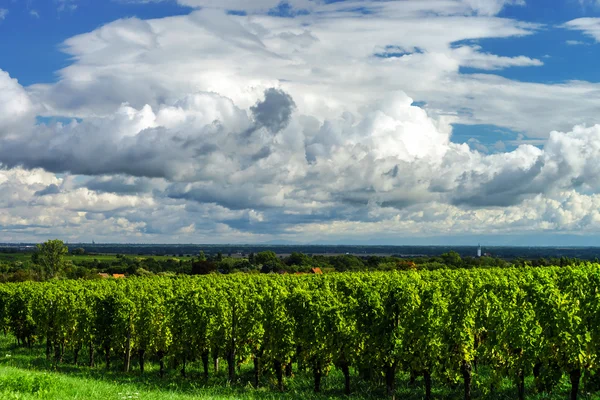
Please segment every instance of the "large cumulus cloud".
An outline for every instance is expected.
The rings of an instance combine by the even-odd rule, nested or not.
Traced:
[[[600,152],[600,128],[579,126],[571,133],[552,132],[543,149],[528,145],[519,146],[515,151],[488,155],[471,150],[468,146],[452,143],[450,120],[434,119],[402,92],[388,95],[355,114],[347,112],[338,117],[322,121],[294,112],[295,103],[290,95],[279,89],[267,89],[258,103],[244,110],[230,99],[211,93],[196,93],[153,108],[147,104],[139,109],[124,105],[107,117],[90,117],[81,122],[42,124],[26,127],[19,136],[5,136],[0,143],[0,162],[9,167],[43,168],[48,171],[84,175],[116,175],[138,177],[128,185],[115,178],[91,179],[83,186],[101,192],[151,192],[151,179],[163,179],[164,194],[167,198],[217,204],[232,210],[257,209],[284,209],[302,212],[321,212],[337,204],[343,207],[365,207],[370,204],[398,209],[434,201],[472,207],[511,206],[538,195],[582,188],[592,192],[599,189],[597,158]],[[53,194],[47,188],[41,194]]]

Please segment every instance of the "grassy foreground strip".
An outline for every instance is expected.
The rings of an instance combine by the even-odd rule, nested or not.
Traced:
[[[239,377],[234,384],[228,384],[225,370],[206,381],[202,378],[199,366],[190,365],[190,372],[186,380],[173,371],[161,379],[158,375],[158,365],[148,362],[146,374],[142,377],[135,371],[124,373],[117,371],[106,371],[101,367],[92,368],[67,364],[56,366],[39,356],[44,346],[36,346],[30,349],[14,346],[14,338],[0,335],[0,399],[34,399],[63,400],[67,399],[106,400],[147,399],[154,400],[223,399],[255,399],[259,400],[282,399],[329,399],[346,398],[338,388],[345,378],[341,373],[334,371],[323,382],[323,393],[315,394],[312,390],[312,378],[309,374],[301,375],[290,381],[286,393],[276,392],[276,381],[265,379],[261,388],[255,389],[251,383],[253,376],[252,367],[249,363],[241,367]],[[404,399],[420,399],[420,389],[408,385],[409,376],[405,376],[399,392]],[[357,393],[351,397],[360,400],[379,399],[384,393],[380,391],[372,392],[368,386],[357,387]],[[437,388],[435,392],[446,399],[451,393]]]
[[[188,378],[183,378],[175,371],[171,371],[163,378],[158,377],[158,365],[150,362],[146,364],[146,375],[140,376],[137,370],[126,373],[118,371],[107,371],[101,366],[90,368],[86,366],[78,366],[68,363],[57,365],[41,356],[44,350],[42,343],[30,349],[16,346],[14,337],[0,335],[0,399],[36,399],[59,400],[77,399],[96,400],[126,400],[130,399],[151,400],[225,399],[258,400],[293,399],[328,399],[345,397],[337,388],[343,380],[343,375],[333,372],[325,381],[323,387],[324,393],[318,394],[312,393],[312,377],[308,374],[289,381],[287,393],[279,393],[276,389],[276,382],[265,378],[262,388],[255,389],[251,383],[253,377],[252,366],[248,364],[242,366],[237,381],[233,384],[228,383],[225,369],[206,381],[201,376],[200,366],[191,364]],[[369,387],[363,387],[353,398],[360,400],[379,399],[383,393],[370,391]],[[414,388],[407,388],[404,392],[408,398],[419,399],[417,395],[410,397],[410,393]]]
[[[223,399],[273,399],[280,398],[276,394],[263,392],[236,393],[234,389],[228,392],[222,388],[208,389],[200,389],[193,393],[181,393],[172,385],[165,385],[164,389],[141,388],[136,382],[124,383],[117,380],[100,380],[84,375],[71,375],[52,372],[29,371],[12,367],[0,366],[0,398],[7,400],[14,399],[36,399],[59,400],[73,399],[104,400],[126,400],[130,399],[159,400]]]
[[[107,371],[101,366],[91,368],[67,363],[56,365],[40,355],[43,351],[43,344],[27,348],[16,346],[14,337],[0,335],[0,399],[7,400],[17,399],[22,400],[36,399],[59,400],[83,399],[88,400],[173,400],[238,399],[242,400],[311,399],[319,400],[334,399],[374,400],[386,397],[383,388],[373,390],[370,384],[358,384],[349,398],[339,388],[343,386],[344,376],[339,370],[332,370],[324,380],[321,393],[313,393],[313,376],[309,373],[298,373],[286,383],[286,393],[277,392],[277,381],[273,378],[263,378],[262,386],[258,389],[253,386],[253,366],[249,363],[242,365],[236,383],[229,384],[225,368],[207,380],[202,379],[201,365],[191,362],[188,377],[183,379],[176,371],[170,371],[163,379],[158,376],[158,366],[155,362],[146,364],[147,373],[141,377],[138,370],[125,373],[118,371]],[[481,389],[476,390],[477,397],[493,400],[514,399],[517,394],[511,379],[503,379],[495,393],[491,394],[485,390],[494,377],[486,367],[480,369],[476,386]],[[422,400],[424,382],[420,377],[411,385],[409,374],[401,373],[398,377],[397,395],[399,399]],[[560,381],[552,394],[534,394],[534,381],[527,378],[528,399],[562,400],[568,397],[570,385],[566,375]],[[459,400],[463,395],[460,385],[450,388],[443,385],[433,384],[433,396],[438,399]],[[600,395],[583,393],[581,398],[587,400],[600,400]]]
[[[22,400],[36,399],[59,400],[81,399],[92,400],[139,400],[244,399],[268,400],[283,399],[341,399],[372,400],[382,398],[384,392],[370,391],[368,387],[362,387],[349,398],[335,388],[345,379],[341,373],[332,372],[325,381],[323,393],[313,393],[311,376],[301,376],[294,379],[286,393],[275,392],[275,386],[256,389],[249,384],[244,384],[244,376],[251,380],[251,366],[244,366],[242,377],[233,385],[227,385],[225,376],[202,383],[200,378],[197,383],[190,379],[175,381],[171,376],[168,382],[153,375],[141,377],[135,374],[109,373],[99,368],[91,369],[65,365],[56,369],[22,349],[12,348],[5,339],[0,341],[2,348],[2,357],[0,357],[0,398],[7,400],[17,399]],[[409,382],[409,375],[401,376],[398,388],[398,397],[402,399],[415,400],[422,398],[422,380],[418,380],[412,386]],[[513,399],[516,394],[511,380],[504,380],[496,394],[482,396],[490,400]],[[553,395],[543,394],[527,396],[531,399],[565,399],[569,391],[569,381],[563,378],[557,391]],[[438,399],[462,399],[461,390],[450,391],[445,388],[435,386],[434,393]],[[600,396],[584,395],[582,399],[599,400]],[[14,350],[15,354],[6,353],[7,350]],[[532,386],[532,382],[528,379],[527,386]],[[489,378],[484,372],[484,377]]]

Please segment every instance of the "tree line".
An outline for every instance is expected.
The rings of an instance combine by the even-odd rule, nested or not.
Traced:
[[[94,365],[102,361],[106,369],[119,368],[128,372],[134,367],[143,374],[147,360],[158,363],[161,376],[170,368],[178,368],[185,377],[192,362],[197,362],[206,378],[217,369],[220,361],[225,361],[229,379],[234,382],[240,364],[253,363],[255,385],[259,385],[266,374],[276,379],[279,390],[283,390],[294,369],[313,373],[315,392],[320,391],[322,378],[333,368],[338,368],[345,377],[345,393],[351,393],[353,378],[384,386],[389,396],[394,397],[397,375],[401,370],[424,378],[426,399],[431,399],[432,381],[447,385],[463,384],[465,400],[472,398],[473,382],[481,365],[490,369],[497,383],[503,376],[513,379],[519,399],[525,398],[525,377],[533,375],[537,392],[552,391],[565,373],[571,382],[571,399],[576,399],[582,380],[586,391],[597,391],[600,344],[600,265],[588,263],[575,267],[564,267],[374,272],[316,275],[221,275],[138,278],[120,279],[9,283],[0,285],[0,328],[20,345],[45,348],[46,357],[56,363],[70,362]],[[498,390],[493,382],[486,390]]]
[[[318,268],[326,272],[416,270],[489,268],[561,266],[578,265],[582,260],[564,257],[558,258],[523,259],[505,260],[501,258],[488,256],[480,257],[462,257],[456,252],[452,251],[436,256],[418,257],[378,256],[360,256],[348,254],[334,255],[307,254],[296,252],[286,255],[278,255],[272,251],[252,252],[243,257],[224,256],[221,252],[205,255],[202,251],[194,257],[173,257],[131,256],[119,254],[113,256],[89,254],[82,248],[68,249],[61,240],[50,240],[37,246],[36,251],[28,254],[2,254],[0,261],[0,282],[41,281],[57,277],[69,279],[98,279],[100,273],[146,276],[151,275],[199,275],[211,273],[229,274],[238,272],[249,273],[307,273],[313,268]]]

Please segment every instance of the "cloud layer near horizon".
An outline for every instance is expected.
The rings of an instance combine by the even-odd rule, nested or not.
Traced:
[[[594,125],[600,96],[597,84],[577,81],[555,84],[523,83],[493,75],[493,71],[511,67],[542,67],[542,60],[526,56],[506,57],[484,52],[472,39],[529,36],[541,27],[495,16],[505,5],[519,5],[523,2],[494,0],[353,2],[331,3],[305,0],[288,2],[291,19],[268,14],[279,2],[268,0],[252,2],[252,8],[239,1],[179,0],[182,4],[202,8],[184,16],[147,20],[131,19],[119,20],[66,41],[62,49],[73,57],[73,63],[59,72],[59,82],[24,87],[0,70],[0,164],[0,222],[5,240],[24,240],[57,235],[73,240],[253,242],[278,238],[297,240],[487,234],[600,231],[600,166],[600,125]],[[452,143],[452,123],[497,125],[523,133],[514,151]],[[589,32],[590,23],[574,22],[564,26]],[[248,16],[228,15],[223,9],[247,10]],[[476,68],[482,74],[463,74],[461,68]],[[416,107],[413,99],[427,103]]]

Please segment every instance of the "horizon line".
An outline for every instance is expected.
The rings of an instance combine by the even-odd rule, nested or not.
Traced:
[[[332,244],[290,243],[213,243],[161,243],[145,242],[147,243],[135,242],[70,242],[62,241],[66,245],[81,245],[104,246],[111,245],[122,246],[126,245],[131,246],[241,246],[248,247],[252,246],[273,247],[392,247],[430,247],[475,248],[479,247],[486,248],[554,248],[558,249],[593,248],[600,248],[600,245],[524,245],[483,245],[475,244],[471,245],[461,244],[457,245],[449,244],[420,244],[416,245],[406,244],[399,244],[395,245],[385,244],[352,244],[336,243]],[[0,242],[0,247],[7,245],[11,246],[22,245],[35,245],[44,242]]]

